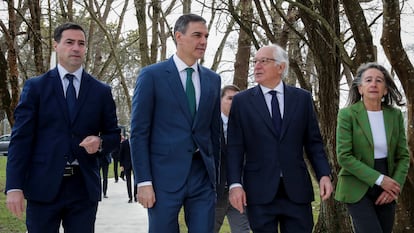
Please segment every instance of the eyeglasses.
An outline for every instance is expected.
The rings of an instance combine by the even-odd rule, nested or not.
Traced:
[[[271,58],[259,58],[261,59],[256,59],[252,60],[252,62],[255,66],[258,63],[262,65],[265,65],[272,61],[275,62],[278,60]]]

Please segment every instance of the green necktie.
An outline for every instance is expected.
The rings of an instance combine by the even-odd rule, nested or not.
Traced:
[[[187,73],[186,84],[186,93],[189,105],[190,111],[193,118],[195,116],[196,108],[196,104],[195,91],[194,86],[192,80],[192,74],[194,70],[193,68],[189,67],[185,69]]]

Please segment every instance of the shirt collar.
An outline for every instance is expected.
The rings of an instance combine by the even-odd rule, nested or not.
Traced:
[[[228,117],[223,113],[221,113],[221,117],[224,124],[227,124],[228,120]]]
[[[62,80],[63,80],[66,74],[69,73],[64,67],[59,64],[57,66],[59,74]],[[83,67],[80,67],[79,69],[72,73],[70,74],[73,74],[77,80],[81,80],[83,69]]]
[[[185,69],[189,67],[189,66],[185,64],[185,62],[181,59],[179,58],[177,54],[174,54],[173,57],[174,62],[179,72],[181,72],[185,70]],[[194,70],[194,72],[197,72],[198,68],[197,66],[197,62],[196,62],[192,65],[191,66]]]
[[[261,89],[264,94],[267,94],[269,91],[274,90],[278,93],[283,95],[284,91],[284,83],[282,81],[273,89],[271,89],[261,85],[259,85]]]

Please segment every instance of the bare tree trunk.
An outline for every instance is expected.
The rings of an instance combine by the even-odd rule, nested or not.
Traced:
[[[384,14],[383,19],[383,32],[381,40],[382,46],[387,57],[401,82],[406,95],[408,116],[407,122],[408,124],[407,139],[411,157],[410,162],[410,166],[407,179],[399,199],[396,212],[396,218],[394,226],[394,233],[414,232],[414,202],[413,198],[414,188],[414,169],[413,165],[414,133],[414,118],[413,114],[414,92],[414,84],[413,80],[414,74],[414,68],[409,59],[402,45],[400,35],[401,31],[400,18],[400,11],[399,0],[383,0],[383,10]]]
[[[44,73],[46,70],[46,64],[43,63],[44,60],[43,55],[43,51],[41,31],[40,23],[41,19],[41,13],[40,4],[39,0],[32,0],[30,1],[29,2],[30,6],[31,20],[31,28],[28,32],[30,36],[32,45],[34,51],[34,55],[35,59],[34,59],[36,70],[38,74]]]
[[[234,66],[235,68],[233,82],[235,85],[242,89],[246,89],[248,85],[247,81],[248,79],[249,65],[250,53],[250,49],[252,40],[249,33],[241,28],[239,35],[238,42],[238,46]],[[240,9],[241,17],[250,23],[253,17],[252,1],[248,0],[241,0],[240,5]],[[250,28],[251,32],[251,24],[246,26]]]
[[[183,14],[186,14],[191,13],[191,0],[184,0],[182,1],[183,9]]]
[[[152,32],[151,51],[151,56],[150,58],[152,63],[154,63],[157,61],[158,53],[158,47],[159,43],[158,43],[160,35],[159,34],[159,29],[162,25],[159,24],[160,20],[161,10],[161,2],[157,0],[152,0],[151,4],[152,10],[153,13],[151,18],[152,24]]]
[[[8,3],[9,25],[8,30],[2,22],[1,23],[2,28],[6,37],[7,44],[8,46],[7,59],[9,70],[9,81],[11,89],[12,94],[10,104],[8,108],[5,107],[6,112],[11,126],[15,125],[14,124],[14,119],[13,114],[14,110],[17,105],[20,94],[20,90],[18,80],[19,74],[17,60],[17,52],[15,47],[15,43],[17,31],[16,20],[16,15],[15,11],[14,6],[15,5],[14,0],[10,0]],[[2,98],[6,98],[4,104],[8,101],[6,96],[1,96]],[[4,101],[4,99],[1,100]]]
[[[365,18],[363,10],[360,5],[358,0],[343,0],[343,6],[351,27],[353,34],[355,42],[356,49],[356,53],[353,64],[351,68],[352,72],[355,73],[360,64],[370,61],[376,61],[376,55],[375,48],[370,30]]]
[[[143,67],[148,65],[151,64],[150,55],[151,54],[148,54],[149,49],[148,42],[148,37],[146,19],[145,13],[146,11],[146,1],[144,0],[134,0],[134,2],[136,10],[136,15],[138,23],[139,41],[140,54],[141,66]]]
[[[335,42],[335,37],[339,35],[339,4],[337,0],[321,0],[320,5],[312,5],[311,1],[305,0],[301,0],[300,3],[311,9],[317,8],[321,17],[325,19],[331,28],[330,30],[316,20],[309,14],[301,9],[299,14],[305,26],[305,29],[309,38],[308,42],[313,55],[318,76],[319,86],[319,93],[315,93],[320,99],[326,101],[319,101],[319,120],[327,154],[332,169],[333,177],[337,177],[339,166],[337,162],[335,150],[336,146],[336,118],[339,106],[339,75],[341,60],[340,62],[339,50]],[[322,201],[318,220],[313,232],[324,232],[329,233],[336,232],[347,233],[352,232],[352,227],[347,213],[343,204],[334,201],[333,197],[324,203]],[[333,181],[334,188],[336,184],[336,178]]]
[[[11,103],[10,93],[8,87],[8,75],[7,69],[8,71],[7,61],[4,53],[1,49],[1,46],[0,49],[0,101],[0,110],[1,108],[0,115],[0,120],[4,120],[6,115],[9,116],[13,113],[9,107]],[[5,133],[4,131],[3,134]]]

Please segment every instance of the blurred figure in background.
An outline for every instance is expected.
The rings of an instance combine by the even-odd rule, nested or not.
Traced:
[[[108,153],[101,155],[99,158],[99,165],[101,174],[102,182],[102,186],[103,196],[104,198],[108,198],[107,194],[108,182],[108,177],[109,165],[111,162],[111,157],[110,153]]]
[[[137,196],[136,198],[137,190],[137,186],[133,183],[132,182],[132,173],[133,171],[131,159],[130,148],[129,139],[126,137],[121,143],[119,154],[120,160],[120,167],[121,173],[124,175],[121,177],[125,176],[127,190],[129,201],[128,199],[128,203],[132,203],[132,198],[134,198],[134,201],[137,202]],[[132,185],[133,187],[133,194],[132,191]]]
[[[249,233],[250,229],[248,219],[246,213],[241,213],[231,205],[228,198],[229,194],[228,186],[226,180],[226,162],[227,150],[226,146],[227,138],[227,132],[228,118],[233,97],[241,90],[237,86],[233,85],[227,85],[222,88],[221,93],[221,110],[222,126],[221,143],[220,158],[216,160],[217,175],[218,179],[216,190],[217,190],[217,201],[215,211],[215,228],[214,232],[219,233],[225,217],[227,217],[230,227],[232,233]]]
[[[114,149],[110,154],[112,158],[113,163],[113,167],[115,183],[117,183],[119,179],[119,175],[118,171],[119,165],[119,157],[120,143],[119,146]],[[124,139],[124,136],[121,135],[121,140],[120,144]]]

